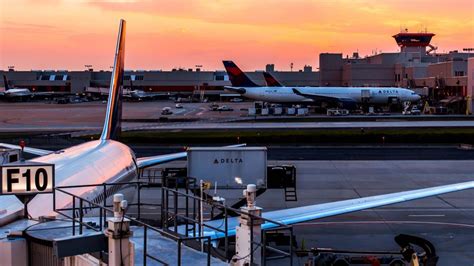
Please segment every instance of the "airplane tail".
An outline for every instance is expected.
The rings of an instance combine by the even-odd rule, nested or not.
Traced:
[[[125,46],[126,20],[121,19],[120,22],[113,68],[110,84],[106,115],[103,130],[101,136],[101,140],[105,140],[112,139],[116,140],[119,136],[121,131],[122,105],[122,96],[123,84],[124,68]]]
[[[240,69],[233,61],[223,61],[223,63],[228,74],[231,82],[232,86],[241,87],[258,87],[260,86],[255,83],[243,72]]]
[[[7,78],[5,74],[3,75],[4,85],[5,91],[9,90],[10,89],[9,86]]]
[[[274,78],[274,76],[267,72],[263,72],[263,75],[267,84],[267,86],[272,87],[284,87],[284,85],[282,84]]]

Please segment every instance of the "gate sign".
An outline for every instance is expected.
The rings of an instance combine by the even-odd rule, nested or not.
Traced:
[[[31,194],[48,193],[53,192],[54,184],[54,164],[49,164],[35,163],[31,162],[23,163],[19,162],[0,166],[1,172],[0,194],[24,195]]]

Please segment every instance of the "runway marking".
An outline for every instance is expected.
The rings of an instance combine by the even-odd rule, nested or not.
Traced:
[[[411,214],[407,216],[411,217],[445,217],[445,215],[443,214]]]
[[[441,222],[419,221],[392,221],[388,220],[386,221],[351,221],[329,222],[314,222],[304,223],[294,224],[293,227],[297,226],[301,226],[326,225],[334,225],[355,224],[423,224],[434,225],[453,226],[470,228],[474,228],[474,224],[453,223],[445,222]]]

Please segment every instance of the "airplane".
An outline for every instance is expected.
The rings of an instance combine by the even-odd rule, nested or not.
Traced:
[[[6,75],[4,73],[3,78],[5,90],[4,92],[0,92],[0,97],[2,97],[10,101],[24,101],[32,98],[37,96],[41,96],[45,97],[50,96],[63,96],[68,94],[69,93],[55,92],[32,92],[27,88],[11,88],[7,79]]]
[[[337,104],[345,108],[353,109],[359,104],[363,102],[363,94],[367,93],[369,97],[366,103],[373,104],[383,104],[407,102],[415,102],[419,101],[421,97],[413,91],[408,89],[391,87],[314,87],[264,86],[260,86],[255,83],[243,72],[238,67],[233,61],[222,61],[229,76],[232,86],[226,86],[225,89],[238,93],[245,97],[256,100],[274,103],[324,103]]]
[[[187,157],[187,152],[183,152],[140,158],[136,158],[135,153],[126,145],[118,141],[121,130],[123,78],[124,72],[124,61],[126,24],[125,20],[120,20],[120,24],[110,85],[105,119],[100,139],[87,142],[58,151],[52,151],[26,147],[23,151],[40,156],[28,161],[32,162],[54,164],[55,172],[56,186],[85,185],[106,183],[125,182],[137,179],[140,169]],[[53,194],[37,194],[27,204],[28,215],[33,218],[44,216],[57,216],[53,208]],[[22,205],[18,200],[14,201],[11,196],[0,196],[0,210],[5,208],[6,212],[0,212],[0,224],[10,221],[20,212]],[[101,202],[101,189],[93,187],[83,187],[70,190],[75,194],[94,202]],[[66,208],[71,206],[72,198],[62,193],[56,193],[55,208]],[[133,186],[121,188],[121,193],[128,195],[133,192]],[[0,143],[2,147],[17,149],[22,147],[15,145]],[[234,146],[243,146],[242,143]]]
[[[30,90],[26,88],[10,88],[9,83],[7,79],[5,74],[4,73],[3,78],[5,91],[4,92],[0,92],[0,96],[3,96],[8,99],[24,99],[28,98],[32,96],[32,94]]]
[[[263,74],[265,80],[268,87],[284,87],[284,85],[278,81],[275,77],[268,72],[264,71]]]
[[[117,140],[121,130],[121,101],[123,76],[126,24],[125,20],[120,20],[119,30],[105,119],[102,133],[99,140],[91,141],[59,151],[51,151],[26,147],[23,151],[35,154],[40,156],[29,161],[55,164],[56,186],[81,185],[120,182],[124,182],[137,178],[139,169],[186,157],[186,152],[138,158],[130,148]],[[264,217],[287,224],[293,224],[387,205],[474,188],[474,181],[446,185],[381,195],[306,206],[272,211],[263,213]],[[44,216],[55,215],[52,204],[53,194],[39,194],[29,201],[28,205],[29,215],[34,218]],[[74,194],[91,201],[98,202],[98,198],[101,194],[99,189],[88,187],[74,188]],[[56,207],[65,208],[71,205],[71,199],[65,195],[56,194]],[[0,220],[11,218],[10,206],[11,202],[0,197],[0,207],[7,210],[8,217],[5,217],[5,213],[0,213]],[[235,235],[236,227],[239,223],[237,218],[230,218],[227,231],[228,235]],[[224,232],[206,229],[205,235],[209,235],[213,240],[217,240],[225,236]],[[215,228],[222,228],[227,223],[217,220],[205,222],[215,224]],[[263,229],[278,227],[275,223],[266,222],[262,225]],[[0,145],[9,148],[20,148],[16,145],[0,144]],[[180,232],[187,234],[183,230],[184,226],[179,228]]]
[[[147,92],[143,91],[144,90],[134,89],[133,87],[133,83],[131,79],[130,82],[130,91],[127,93],[123,93],[124,98],[137,101],[147,100],[151,100],[155,99],[159,97],[167,96],[171,95],[167,93]]]

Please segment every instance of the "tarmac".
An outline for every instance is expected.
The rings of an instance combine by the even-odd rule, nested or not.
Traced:
[[[123,120],[136,122],[123,122],[123,130],[129,131],[134,130],[165,131],[185,131],[208,130],[216,131],[235,130],[271,130],[276,129],[287,130],[306,129],[310,130],[315,129],[387,128],[467,128],[474,127],[474,120],[466,120],[458,118],[423,121],[419,121],[396,119],[387,119],[391,116],[376,117],[373,121],[362,121],[354,118],[354,121],[346,121],[352,117],[347,117],[342,121],[299,122],[295,121],[265,122],[258,122],[249,118],[244,122],[234,122],[241,119],[247,115],[246,109],[251,106],[252,102],[230,103],[218,103],[222,105],[228,105],[234,109],[229,112],[218,112],[209,110],[209,103],[180,103],[184,108],[175,108],[175,104],[170,101],[154,101],[152,102],[124,102]],[[35,133],[55,132],[59,133],[84,131],[92,133],[98,133],[102,128],[106,105],[101,102],[88,102],[62,105],[45,102],[30,102],[10,103],[0,102],[0,111],[2,115],[0,122],[0,133],[7,133],[22,132]],[[175,119],[191,119],[199,121],[182,123],[160,122],[160,118]],[[160,115],[163,107],[171,107],[173,114],[169,116]],[[149,120],[157,122],[150,123]]]
[[[474,201],[472,201],[474,191],[468,190],[369,210],[352,213],[294,225],[294,230],[300,249],[303,241],[306,249],[317,247],[351,250],[396,251],[401,250],[393,240],[396,235],[401,233],[419,236],[433,242],[440,258],[438,265],[471,265],[474,261],[474,225],[473,221]],[[269,164],[294,164],[297,170],[297,186],[298,202],[285,202],[283,190],[277,189],[268,190],[257,199],[257,205],[268,211],[335,201],[449,184],[473,180],[474,161],[468,160],[382,160],[367,160],[349,161],[341,160],[319,161],[300,160],[296,161],[269,161]],[[241,190],[217,191],[225,197],[228,204],[240,197]],[[160,193],[142,192],[143,202],[158,201]],[[186,162],[175,162],[159,167],[169,167],[184,166]],[[288,260],[271,261],[270,265],[288,265]],[[295,258],[296,265],[302,265],[307,258]],[[145,212],[150,214],[155,211],[150,209]]]

